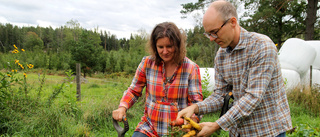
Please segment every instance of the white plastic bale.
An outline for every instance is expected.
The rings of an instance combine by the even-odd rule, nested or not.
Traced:
[[[314,69],[312,71],[312,76],[313,74],[312,79],[313,84],[320,84],[320,70]]]
[[[314,40],[310,41],[306,41],[308,44],[314,48],[317,54],[314,61],[312,65],[313,69],[317,69],[320,70],[320,41],[318,40]]]
[[[299,73],[293,70],[285,69],[281,69],[282,73],[282,76],[285,82],[287,90],[296,88],[296,87],[300,86],[300,82],[301,82]],[[207,90],[209,91],[213,91],[215,83],[215,78],[214,80],[215,73],[214,68],[204,68],[200,68],[200,72],[202,84],[203,84],[204,80],[208,78],[207,74],[208,72],[209,76],[208,82],[209,80],[209,82]],[[320,76],[317,78],[313,77],[314,80],[320,82]],[[320,75],[320,72],[319,70],[318,72],[319,74],[316,74],[317,76]],[[207,73],[206,73],[206,69],[207,69]]]
[[[286,40],[281,48],[279,52],[279,59],[281,66],[282,69],[288,69],[297,71],[300,75],[306,73],[310,67],[310,66],[314,61],[316,56],[316,52],[314,48],[309,45],[308,43],[303,40],[296,38],[291,38],[287,40]]]
[[[312,84],[320,84],[320,70],[314,69],[312,69]],[[307,86],[311,85],[310,84],[310,68],[309,71],[307,71],[305,75],[301,78],[301,82],[305,84]]]
[[[281,69],[283,79],[285,83],[285,86],[287,91],[292,89],[299,88],[300,84],[300,77],[299,73],[293,70],[287,69]]]
[[[209,83],[207,86],[207,90],[209,91],[213,91],[215,83],[215,72],[214,68],[200,68],[201,82],[202,85],[204,85],[204,80],[207,79]],[[207,75],[208,73],[208,77]]]

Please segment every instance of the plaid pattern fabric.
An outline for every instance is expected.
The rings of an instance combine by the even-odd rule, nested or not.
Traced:
[[[278,54],[276,47],[270,38],[264,35],[252,32],[249,32],[242,28],[241,29],[239,44],[231,51],[226,48],[220,48],[215,59],[215,88],[213,94],[202,102],[198,104],[200,114],[212,112],[222,108],[223,104],[223,95],[227,94],[227,89],[228,85],[233,85],[234,104],[232,108],[224,115],[216,121],[220,125],[223,130],[229,131],[229,136],[237,136],[240,134],[241,137],[256,137],[261,136],[265,137],[269,136],[273,137],[292,128],[291,117],[283,82],[280,65],[277,54]]]
[[[149,136],[161,136],[168,135],[168,126],[171,121],[176,119],[177,113],[182,109],[194,103],[201,101],[203,100],[202,92],[199,66],[186,57],[184,59],[181,65],[177,67],[171,79],[165,84],[166,79],[165,74],[164,63],[156,64],[155,63],[151,56],[145,56],[138,67],[132,83],[129,88],[125,91],[120,103],[119,107],[123,106],[129,109],[137,100],[142,94],[143,88],[146,87],[146,98],[144,115],[142,117],[142,121],[138,125],[135,131],[138,131],[146,134]]]

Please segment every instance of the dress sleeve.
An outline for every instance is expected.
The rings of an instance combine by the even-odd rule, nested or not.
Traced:
[[[127,109],[129,109],[138,99],[142,94],[143,88],[145,87],[146,83],[146,74],[145,72],[148,60],[147,56],[146,58],[145,56],[140,63],[136,71],[135,75],[129,88],[124,92],[121,100],[120,103],[119,107],[124,107]]]
[[[201,83],[201,79],[200,70],[198,65],[195,65],[190,74],[188,88],[188,106],[193,105],[191,104],[199,102],[203,101],[203,97]],[[196,118],[198,122],[201,120],[202,116],[203,115],[194,114],[192,117]]]
[[[194,103],[196,103],[202,101],[203,99],[202,91],[201,82],[200,70],[198,65],[196,65],[195,64],[194,69],[191,69],[190,78],[189,76],[188,91],[188,106]]]

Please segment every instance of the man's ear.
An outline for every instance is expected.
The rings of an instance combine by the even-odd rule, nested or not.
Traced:
[[[230,23],[231,21],[232,26],[236,26],[237,23],[237,19],[235,17],[231,17],[230,21],[231,19]]]

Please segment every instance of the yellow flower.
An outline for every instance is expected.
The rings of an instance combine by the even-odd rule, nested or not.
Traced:
[[[11,75],[9,74],[6,75],[9,77],[11,77]]]
[[[24,69],[23,65],[19,63],[17,64],[23,69]]]
[[[27,77],[26,73],[23,73],[24,77],[27,78]]]
[[[15,49],[11,52],[14,53],[18,53],[20,52],[16,49]]]
[[[27,67],[30,69],[34,67],[35,66],[31,64],[27,64]]]
[[[18,49],[14,43],[13,47],[14,45],[15,49]]]
[[[22,49],[20,50],[24,52],[26,50]]]
[[[15,59],[15,64],[19,63],[20,65],[19,60]]]
[[[278,47],[278,44],[275,44],[276,47]]]
[[[18,72],[17,71],[16,69],[14,69],[10,71],[14,72]]]

